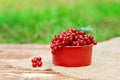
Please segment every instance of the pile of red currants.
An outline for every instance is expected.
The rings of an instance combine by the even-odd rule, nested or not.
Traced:
[[[92,45],[96,45],[97,43],[94,39],[94,37],[90,35],[88,35],[83,31],[78,31],[74,28],[70,28],[72,29],[69,29],[59,34],[55,35],[54,40],[53,38],[51,46],[52,52],[53,54],[57,52],[55,51],[58,51],[63,50],[61,49],[65,46],[79,46]]]
[[[31,60],[32,63],[32,67],[41,67],[42,65],[42,58],[40,57],[35,57]]]

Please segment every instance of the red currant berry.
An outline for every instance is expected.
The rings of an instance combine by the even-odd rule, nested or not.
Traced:
[[[33,68],[34,67],[37,67],[37,64],[36,63],[32,63]]]
[[[62,35],[61,34],[59,39],[61,43],[62,40],[63,42],[63,38],[64,39]]]
[[[58,50],[62,50],[62,46],[58,46]]]
[[[42,66],[42,62],[38,62],[37,66],[40,67]]]
[[[86,39],[86,42],[88,45],[92,43],[91,42],[89,38],[87,41]]]
[[[83,39],[83,36],[81,35],[79,35],[79,39]]]
[[[75,36],[75,40],[78,40],[80,38],[77,36]]]
[[[89,36],[85,34],[84,36],[83,34],[83,37],[87,37]]]
[[[83,40],[81,40],[79,41],[80,45],[83,45]]]
[[[79,46],[79,41],[75,41],[75,43],[76,45],[74,46]]]
[[[71,45],[74,46],[76,45],[76,42],[74,40]]]
[[[84,37],[85,41],[88,41],[88,37],[86,37],[88,36]]]
[[[52,54],[55,54],[56,51],[53,49],[52,50]]]
[[[76,46],[80,46],[80,44],[78,43],[76,43]]]
[[[85,41],[83,41],[83,45],[87,45],[87,42]]]
[[[53,49],[56,50],[59,48],[56,46],[55,45]]]
[[[37,61],[37,58],[35,58],[37,57],[33,58],[31,62],[34,63],[38,62]]]
[[[76,33],[76,29],[74,28],[73,28],[70,30],[74,33]]]
[[[97,42],[95,41],[92,42],[94,43],[92,44],[97,45]]]
[[[63,41],[62,44],[63,47],[65,45],[65,41]]]
[[[80,31],[80,35],[85,35],[85,32],[84,31]]]
[[[41,62],[40,61],[43,59],[41,57],[37,57],[37,61]]]
[[[53,49],[54,45],[53,43],[51,46],[51,49]]]
[[[92,40],[95,38],[93,36],[89,36],[89,39]]]
[[[70,42],[72,42],[73,41],[73,37],[71,36],[70,38]]]
[[[77,30],[75,34],[78,35],[79,33]]]

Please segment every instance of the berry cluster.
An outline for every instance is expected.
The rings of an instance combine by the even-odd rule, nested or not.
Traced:
[[[94,37],[90,35],[90,36],[85,33],[84,31],[79,31],[81,32],[78,31],[74,28],[70,29],[69,29],[59,34],[55,35],[54,40],[53,38],[51,46],[52,52],[53,54],[57,52],[56,51],[62,50],[63,46],[78,46],[91,45],[91,44],[96,45],[97,43],[94,39]]]
[[[32,67],[41,67],[42,65],[42,61],[41,63],[42,58],[40,57],[35,57],[31,60],[32,64]]]

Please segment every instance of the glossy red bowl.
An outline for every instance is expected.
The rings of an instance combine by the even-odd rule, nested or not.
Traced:
[[[58,51],[54,54],[52,54],[53,64],[61,66],[73,67],[86,66],[91,64],[92,56],[92,49],[93,45],[87,45],[85,46],[64,46],[62,50],[60,51]]]

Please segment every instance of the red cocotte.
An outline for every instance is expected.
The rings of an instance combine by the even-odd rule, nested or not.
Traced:
[[[83,46],[64,46],[62,50],[60,51],[58,51],[54,54],[52,54],[53,62],[55,65],[63,66],[72,67],[86,66],[91,64],[92,56],[92,49],[93,45],[87,45]]]

